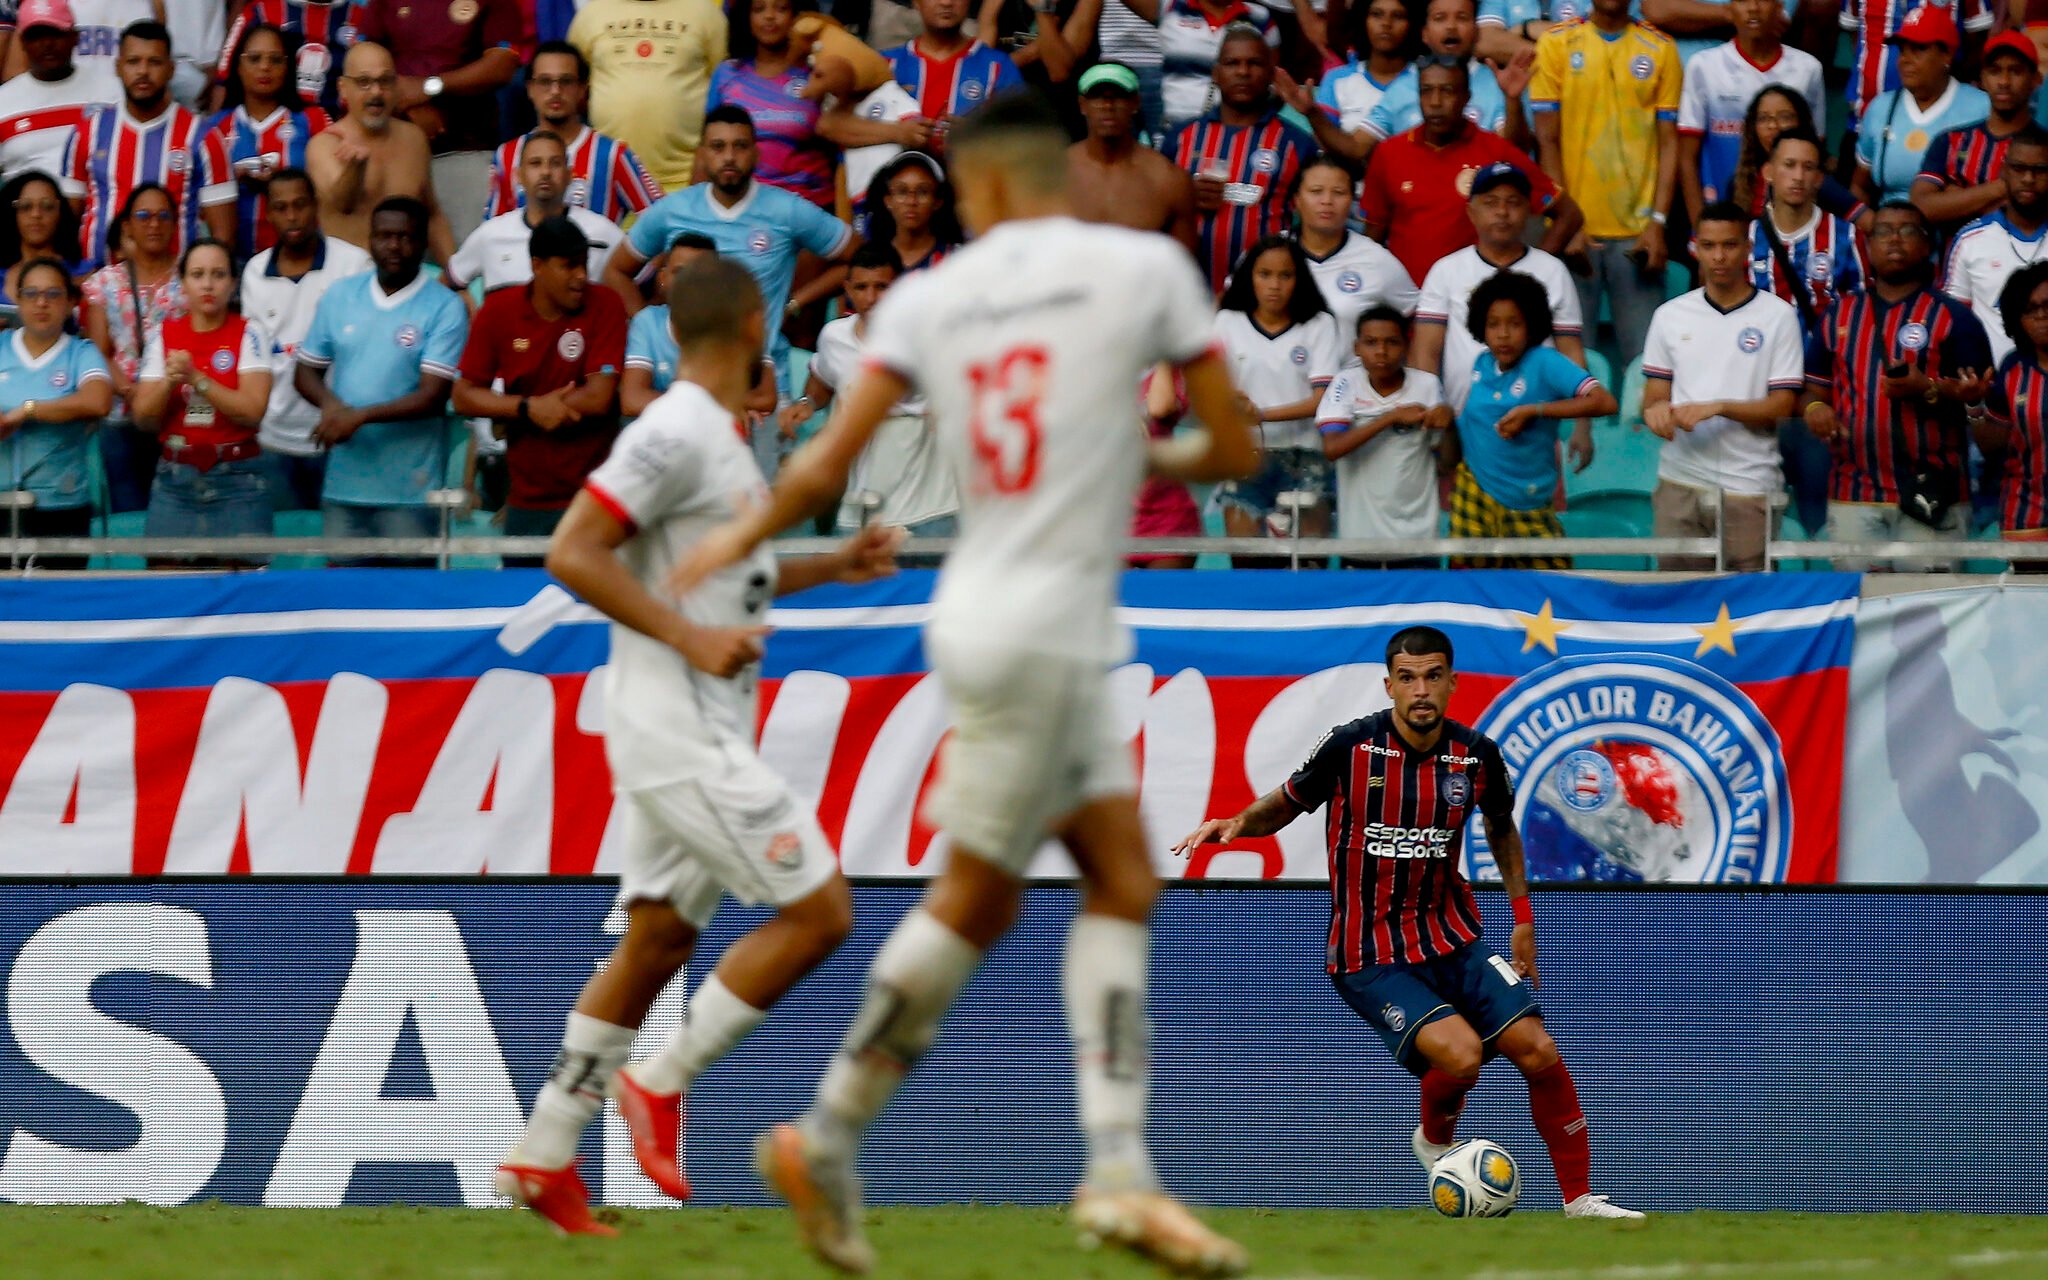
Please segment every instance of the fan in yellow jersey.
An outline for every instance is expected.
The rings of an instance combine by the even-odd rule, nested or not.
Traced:
[[[1625,364],[1639,357],[1652,313],[1664,299],[1664,225],[1676,189],[1678,154],[1676,123],[1681,94],[1681,65],[1674,42],[1656,28],[1631,20],[1629,0],[1594,0],[1588,18],[1554,27],[1538,41],[1530,94],[1542,168],[1577,201],[1585,216],[1583,252],[1592,270],[1578,273],[1583,314],[1598,316],[1603,293],[1608,301]]]

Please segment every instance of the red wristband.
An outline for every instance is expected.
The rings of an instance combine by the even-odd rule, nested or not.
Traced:
[[[1510,903],[1513,920],[1516,925],[1533,925],[1533,913],[1531,906],[1530,899],[1525,895],[1511,898]]]

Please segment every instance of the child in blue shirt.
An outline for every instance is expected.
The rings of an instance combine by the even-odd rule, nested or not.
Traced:
[[[1474,360],[1473,380],[1457,424],[1463,458],[1456,473],[1450,511],[1450,536],[1483,538],[1563,536],[1552,502],[1560,477],[1557,463],[1558,421],[1610,415],[1619,408],[1613,394],[1563,354],[1542,344],[1553,332],[1552,314],[1543,284],[1521,272],[1503,271],[1483,281],[1472,293],[1468,322],[1471,335],[1485,346]],[[1584,471],[1594,456],[1590,425],[1582,421],[1568,442],[1576,468]],[[1485,560],[1492,567],[1567,568],[1568,561],[1553,557],[1504,564]]]

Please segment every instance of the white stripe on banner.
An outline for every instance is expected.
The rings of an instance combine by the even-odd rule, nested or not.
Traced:
[[[327,609],[206,616],[60,620],[0,621],[0,643],[77,643],[343,632],[499,630],[521,621],[533,609],[557,626],[602,623],[597,611],[581,602],[562,607],[552,586],[527,605],[460,609]],[[1469,604],[1422,602],[1320,609],[1258,610],[1123,608],[1117,612],[1124,624],[1141,629],[1232,632],[1330,630],[1427,623],[1514,631],[1524,629],[1518,612]],[[846,608],[778,608],[771,611],[770,624],[786,630],[890,629],[922,626],[932,620],[932,605],[920,603]],[[1560,618],[1575,639],[1607,643],[1678,644],[1698,641],[1697,624]],[[1852,598],[1826,604],[1765,611],[1734,619],[1740,632],[1798,631],[1855,615],[1858,602]],[[522,650],[539,636],[520,635]]]

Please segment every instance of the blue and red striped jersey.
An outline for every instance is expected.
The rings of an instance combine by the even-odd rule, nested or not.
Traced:
[[[1894,399],[1883,391],[1886,367],[1903,362],[1934,376],[1953,376],[1965,369],[1980,371],[1994,367],[1987,336],[1970,308],[1948,295],[1923,286],[1897,302],[1887,302],[1871,288],[1841,297],[1824,314],[1809,353],[1808,383],[1829,394],[1844,431],[1834,441],[1831,501],[1890,504],[1899,500],[1898,474],[1927,462],[1964,474],[1960,418],[1950,405],[1929,405],[1918,399]]]
[[[2016,351],[2008,355],[1999,368],[1986,397],[1991,414],[2009,425],[2001,492],[2000,526],[2006,533],[2048,529],[2048,374],[2037,361]]]
[[[179,251],[200,234],[200,209],[234,201],[237,193],[223,137],[206,131],[203,119],[176,104],[148,123],[136,121],[123,106],[109,105],[97,108],[68,144],[62,181],[67,197],[85,201],[80,243],[88,272],[107,262],[107,227],[135,187],[150,180],[164,185],[178,214]]]
[[[342,114],[337,89],[339,69],[353,33],[347,24],[350,0],[250,0],[228,32],[216,70],[216,78],[225,85],[234,72],[231,61],[245,27],[256,22],[278,27],[285,35],[296,86],[304,102],[326,109],[332,119]]]
[[[1177,127],[1170,136],[1165,154],[1192,175],[1219,168],[1225,172],[1225,200],[1215,211],[1198,216],[1198,257],[1214,290],[1220,294],[1239,256],[1259,237],[1285,232],[1292,223],[1287,198],[1303,165],[1318,151],[1313,136],[1284,120],[1276,108],[1254,124],[1240,126],[1224,124],[1218,111]]]
[[[267,201],[264,184],[271,173],[284,168],[305,169],[307,142],[332,122],[325,109],[317,108],[291,113],[280,107],[263,121],[252,121],[244,107],[216,113],[207,121],[206,131],[222,138],[238,188],[237,251],[244,260],[274,245],[277,234],[267,221]]]
[[[930,120],[965,114],[1002,93],[1024,88],[1024,80],[1009,55],[976,40],[950,58],[937,58],[922,52],[922,38],[883,51],[896,80],[919,104],[919,114]]]
[[[567,204],[584,208],[621,225],[629,215],[640,213],[662,197],[663,191],[626,144],[586,126],[566,150],[571,176]],[[517,176],[524,143],[524,135],[502,144],[493,155],[484,220],[523,208],[526,198]]]
[[[1977,186],[2000,178],[2011,135],[1999,136],[1989,132],[1988,121],[1945,132],[1937,136],[1924,155],[1918,179],[1931,182],[1938,188]]]
[[[1863,247],[1853,224],[1839,216],[1816,209],[1812,223],[1798,232],[1778,236],[1793,270],[1804,283],[1811,310],[1807,309],[1769,242],[1765,215],[1756,219],[1751,226],[1750,276],[1753,284],[1792,304],[1799,313],[1802,331],[1811,330],[1815,319],[1826,312],[1838,297],[1861,288],[1866,274]]]
[[[1480,938],[1482,920],[1460,866],[1467,819],[1476,811],[1493,821],[1513,823],[1513,789],[1497,744],[1471,727],[1447,720],[1434,750],[1416,752],[1401,738],[1390,709],[1332,729],[1282,787],[1288,799],[1306,813],[1328,805],[1325,822],[1332,910],[1327,959],[1330,973],[1348,973],[1383,964],[1420,963],[1452,952]]]

